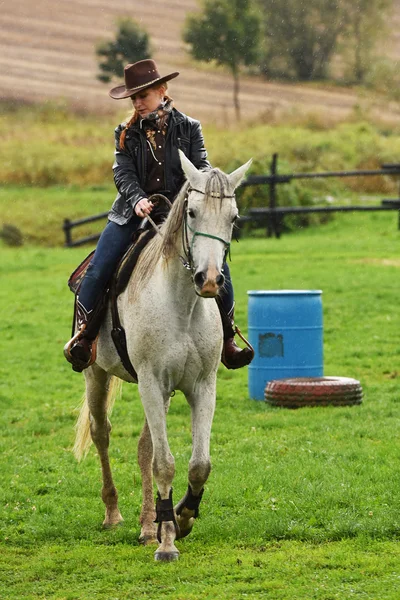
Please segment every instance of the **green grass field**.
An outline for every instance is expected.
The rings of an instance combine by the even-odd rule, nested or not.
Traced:
[[[230,372],[220,367],[217,406],[212,436],[212,471],[203,500],[200,517],[191,536],[177,543],[182,557],[176,564],[153,563],[153,548],[139,546],[140,476],[135,452],[143,415],[135,386],[124,385],[122,398],[115,404],[110,454],[125,525],[114,531],[102,531],[101,470],[93,447],[85,461],[77,465],[71,453],[77,409],[83,390],[82,376],[72,372],[61,351],[70,333],[72,295],[65,285],[68,275],[90,248],[71,250],[28,245],[14,250],[0,245],[1,264],[0,309],[0,446],[1,456],[0,595],[1,599],[116,600],[140,598],[178,600],[260,599],[291,600],[366,598],[376,600],[397,600],[400,596],[400,498],[398,425],[400,414],[400,331],[399,300],[400,236],[394,214],[339,215],[327,225],[284,236],[279,240],[253,236],[233,245],[231,266],[237,298],[237,321],[245,333],[247,320],[247,289],[323,289],[325,375],[353,377],[361,381],[365,395],[362,406],[306,408],[295,411],[274,408],[248,398],[246,369]],[[185,492],[190,446],[190,414],[182,395],[175,395],[168,418],[170,443],[176,460],[175,498]]]

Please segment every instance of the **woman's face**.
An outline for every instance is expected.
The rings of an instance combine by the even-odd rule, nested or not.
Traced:
[[[132,103],[135,109],[143,119],[150,113],[157,109],[164,97],[165,91],[164,85],[158,88],[148,88],[145,90],[139,92],[133,96],[131,96]]]

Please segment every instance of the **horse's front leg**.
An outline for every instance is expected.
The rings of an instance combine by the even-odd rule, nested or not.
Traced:
[[[141,473],[142,485],[142,506],[140,518],[141,530],[139,541],[145,545],[157,542],[155,521],[156,515],[154,507],[153,482],[153,471],[152,467],[153,455],[153,448],[150,431],[146,419],[138,444],[138,462]]]
[[[92,439],[97,449],[101,464],[103,484],[102,493],[102,499],[105,505],[105,518],[102,525],[106,528],[114,526],[123,521],[123,519],[118,508],[118,495],[113,481],[108,453],[109,441],[109,435],[112,428],[107,416],[107,404],[108,396],[110,392],[109,387],[111,380],[107,373],[95,365],[85,370],[86,390],[86,396],[90,414],[90,431]]]
[[[177,525],[172,500],[172,483],[175,473],[175,462],[168,444],[166,425],[166,413],[169,403],[169,394],[162,392],[156,379],[152,377],[147,372],[142,375],[138,372],[139,382],[139,391],[145,412],[149,431],[150,431],[153,454],[152,464],[154,477],[158,490],[156,505],[157,538],[160,544],[155,553],[155,560],[162,561],[172,561],[179,558],[179,552],[174,544],[177,534]]]
[[[153,458],[153,447],[149,427],[146,419],[145,423],[139,439],[138,448],[138,462],[141,473],[142,485],[142,506],[140,518],[141,527],[141,531],[139,539],[140,543],[145,545],[157,543],[157,528],[155,522],[156,516],[154,504],[153,485],[153,470],[152,466]],[[165,406],[166,414],[169,410],[170,398]]]
[[[204,489],[204,485],[207,480],[211,470],[210,447],[211,428],[215,409],[216,391],[216,378],[214,374],[209,380],[196,386],[195,392],[186,397],[191,407],[192,417],[192,455],[189,464],[188,478],[189,482],[187,493],[175,507],[179,529],[179,537],[185,537],[191,532],[194,522],[199,513],[199,507]]]

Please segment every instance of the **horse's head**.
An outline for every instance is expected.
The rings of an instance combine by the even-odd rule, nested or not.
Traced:
[[[242,180],[251,163],[251,160],[228,175],[216,168],[209,171],[199,171],[183,153],[179,150],[182,167],[189,183],[187,193],[184,220],[184,244],[188,262],[192,272],[196,293],[203,297],[216,297],[224,283],[223,266],[231,242],[233,226],[238,217],[238,212],[234,192]]]

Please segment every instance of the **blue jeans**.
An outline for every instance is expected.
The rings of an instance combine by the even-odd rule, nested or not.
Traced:
[[[79,293],[79,301],[88,312],[94,309],[98,301],[106,289],[109,282],[120,260],[131,242],[132,236],[137,229],[141,221],[140,217],[133,217],[126,225],[119,225],[109,220],[101,235],[94,254],[80,288]],[[228,314],[232,311],[234,303],[234,296],[230,273],[227,263],[224,263],[224,269],[225,283],[224,288],[221,294],[221,303],[224,310]]]

